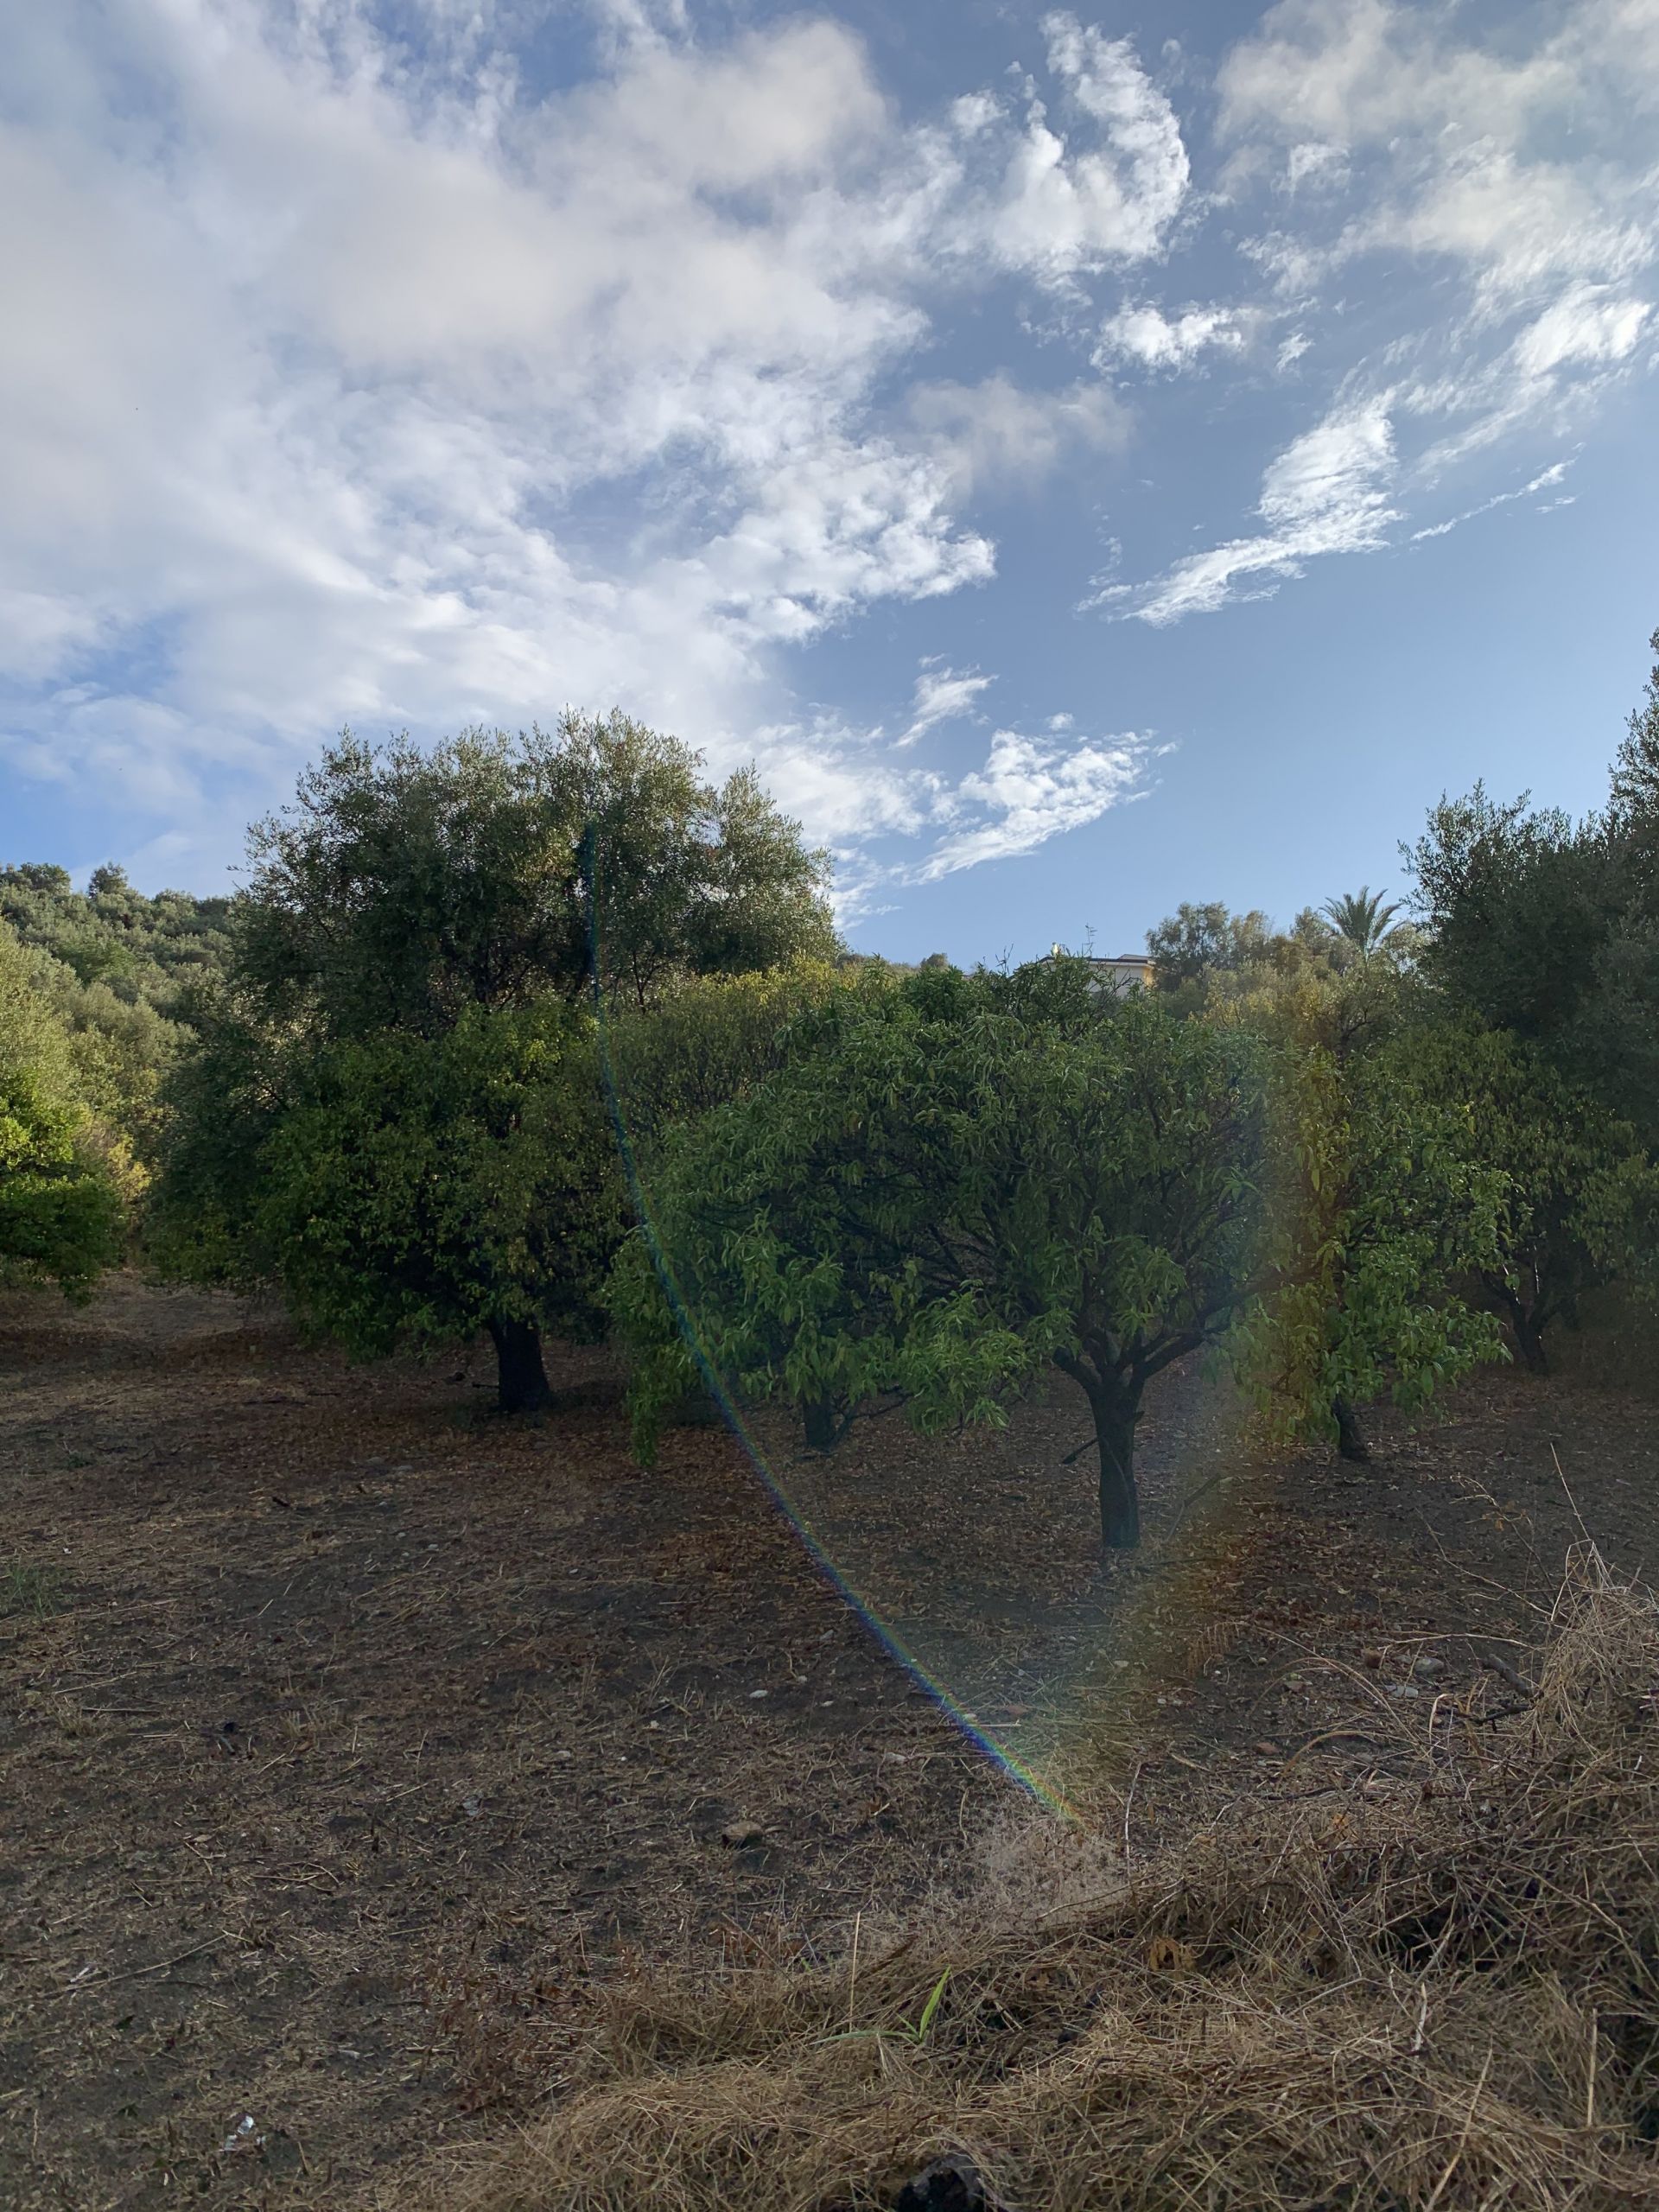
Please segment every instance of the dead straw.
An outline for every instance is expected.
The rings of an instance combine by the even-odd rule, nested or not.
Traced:
[[[591,2073],[550,2119],[471,2167],[434,2180],[429,2212],[863,2212],[892,2206],[905,2178],[946,2152],[970,2158],[993,2204],[1046,2212],[1490,2212],[1522,2206],[1581,2212],[1659,2205],[1659,1611],[1647,1592],[1617,1582],[1587,1544],[1573,1553],[1527,1701],[1491,1726],[1426,1729],[1409,1770],[1379,1796],[1356,1784],[1306,1808],[1239,1802],[1224,1823],[1142,1860],[1094,1902],[1002,1925],[943,1915],[899,1948],[868,1949],[856,1971],[811,1967],[613,1989],[602,1998]],[[945,1967],[950,1979],[925,2043],[873,2032],[914,2019]],[[1471,1720],[1487,1691],[1479,1675],[1467,1694]]]

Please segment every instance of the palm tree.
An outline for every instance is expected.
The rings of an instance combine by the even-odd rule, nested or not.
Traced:
[[[1381,949],[1397,931],[1390,925],[1394,916],[1400,912],[1400,902],[1384,905],[1384,893],[1370,894],[1366,885],[1357,893],[1327,900],[1319,911],[1328,918],[1338,936],[1351,944],[1362,957]]]

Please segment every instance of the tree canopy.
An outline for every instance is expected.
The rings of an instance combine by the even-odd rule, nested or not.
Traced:
[[[932,970],[902,978],[875,973],[795,1022],[784,1062],[746,1098],[715,1110],[671,1143],[652,1196],[650,1223],[624,1248],[613,1279],[612,1307],[639,1358],[635,1406],[647,1449],[655,1409],[696,1382],[703,1360],[742,1398],[784,1395],[803,1408],[810,1441],[828,1447],[872,1401],[903,1402],[918,1427],[999,1418],[1008,1399],[1051,1362],[1079,1382],[1095,1417],[1103,1541],[1125,1546],[1139,1538],[1133,1437],[1146,1382],[1175,1359],[1224,1333],[1249,1286],[1257,1237],[1264,1086],[1249,1039],[1180,1020],[1147,995],[1119,1003],[1094,998],[1084,963],[1058,962],[1007,978]]]
[[[1471,1272],[1495,1262],[1505,1185],[1502,1173],[1476,1155],[1464,1102],[1427,1084],[1400,1039],[1418,997],[1395,971],[1364,962],[1343,972],[1316,972],[1266,985],[1218,1008],[1217,1017],[1246,1023],[1274,1047],[1275,1071],[1262,1295],[1234,1344],[1235,1366],[1276,1439],[1333,1439],[1349,1459],[1369,1458],[1359,1408],[1382,1395],[1414,1409],[1482,1360],[1501,1356],[1496,1324],[1464,1290]]]
[[[404,739],[374,748],[346,734],[301,780],[296,804],[252,831],[249,886],[237,904],[234,977],[266,1017],[342,1036],[393,1027],[435,1035],[454,1025],[465,1007],[521,1007],[550,995],[574,1003],[597,981],[606,995],[643,1002],[679,975],[744,972],[836,950],[824,895],[825,865],[744,770],[716,786],[701,779],[699,756],[676,741],[614,714],[603,719],[564,715],[553,734],[471,731],[428,751]]]
[[[1427,928],[1426,970],[1451,1001],[1492,1029],[1507,1030],[1536,1046],[1560,1071],[1582,1084],[1614,1114],[1630,1121],[1649,1147],[1659,1144],[1659,663],[1614,762],[1606,808],[1576,823],[1557,809],[1532,810],[1526,796],[1498,803],[1479,785],[1465,798],[1442,798],[1421,838],[1403,851],[1414,879],[1414,902]]]
[[[1632,1126],[1610,1111],[1583,1085],[1560,1072],[1538,1043],[1512,1033],[1487,1029],[1466,1017],[1420,1021],[1400,1038],[1389,1054],[1393,1072],[1464,1123],[1461,1148],[1470,1166],[1493,1179],[1497,1196],[1490,1249],[1465,1256],[1493,1309],[1509,1322],[1520,1358],[1536,1372],[1547,1364],[1545,1334],[1559,1319],[1575,1320],[1583,1295],[1616,1280],[1651,1290],[1659,1265],[1659,1172]]]
[[[591,1340],[602,1323],[594,1294],[625,1225],[623,1195],[595,1071],[591,1017],[554,1002],[532,1009],[468,1009],[452,1030],[435,1040],[393,1031],[334,1043],[308,1062],[261,1149],[251,1234],[296,1319],[361,1357],[489,1332],[498,1352],[503,1408],[528,1411],[549,1401],[539,1333]]]

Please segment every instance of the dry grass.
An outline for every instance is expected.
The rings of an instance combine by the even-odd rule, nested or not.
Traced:
[[[1003,1860],[1000,1896],[976,1916],[940,1910],[904,1941],[868,1943],[858,1966],[775,1967],[597,1994],[589,2076],[556,2113],[488,2162],[436,2177],[426,2202],[448,2212],[830,2212],[891,2205],[903,2180],[940,2153],[965,2152],[983,2174],[988,2202],[1033,2212],[1112,2206],[1209,2212],[1497,2212],[1497,2208],[1659,2205],[1659,1609],[1645,1592],[1618,1583],[1588,1548],[1574,1556],[1531,1684],[1487,1676],[1474,1692],[1433,1699],[1392,1774],[1272,1802],[1243,1799],[1178,1845],[1043,1916],[1028,1910]],[[901,2033],[950,1969],[938,2013],[925,2039]],[[1030,1887],[1076,1878],[1049,1850]]]

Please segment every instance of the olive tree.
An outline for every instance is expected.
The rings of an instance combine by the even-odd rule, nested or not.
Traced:
[[[470,732],[428,753],[403,740],[376,749],[346,735],[301,781],[296,804],[251,833],[250,884],[235,903],[224,988],[197,1015],[195,1046],[169,1084],[170,1144],[150,1222],[152,1249],[169,1271],[194,1278],[278,1284],[304,1319],[364,1353],[486,1326],[497,1344],[503,1406],[531,1406],[547,1396],[539,1331],[588,1329],[620,1217],[591,1024],[625,1007],[640,1014],[697,975],[738,976],[836,948],[823,891],[823,864],[746,772],[710,785],[695,753],[616,714],[604,720],[566,715],[552,734]]]
[[[575,1004],[597,982],[607,998],[645,1002],[679,976],[744,972],[836,950],[823,893],[826,866],[745,770],[716,786],[702,779],[699,754],[616,713],[605,718],[564,715],[553,733],[470,731],[427,751],[404,739],[374,748],[346,734],[301,780],[294,805],[251,832],[249,886],[236,904],[232,976],[274,1020],[296,1020],[337,1037],[391,1028],[441,1034],[468,1007],[522,1007],[550,995]]]

